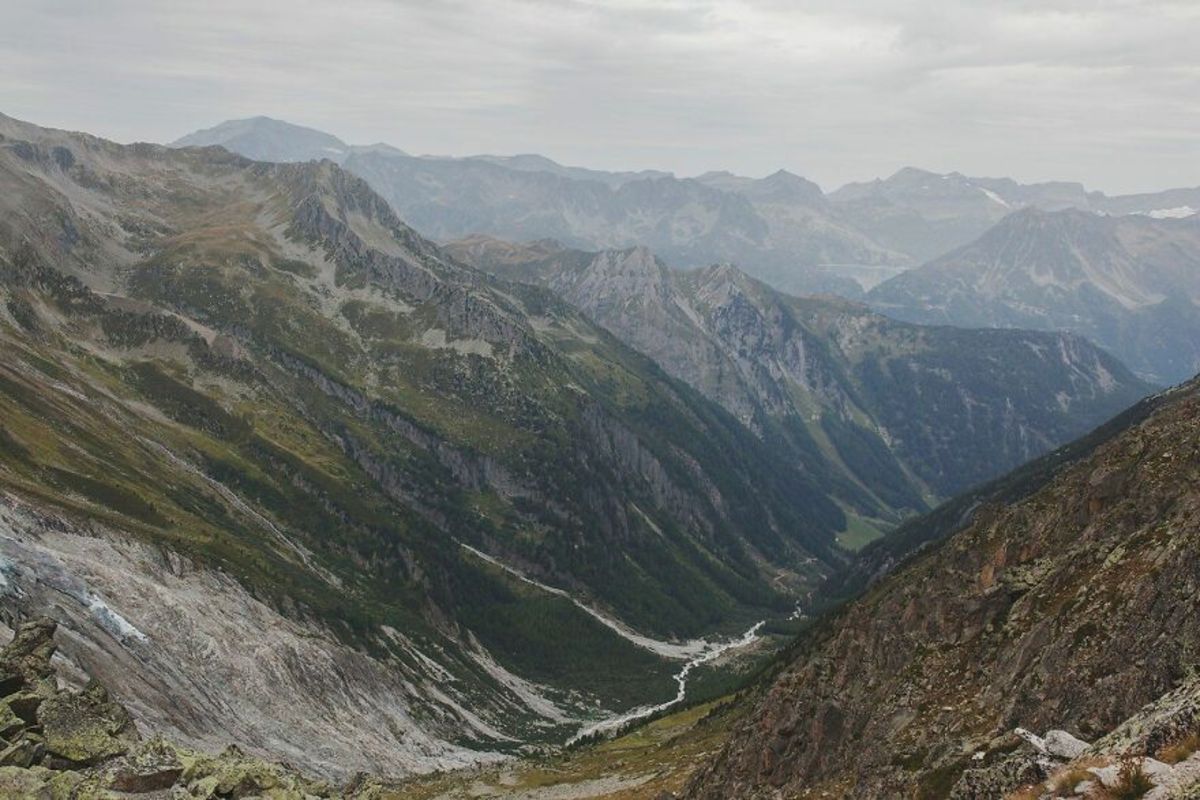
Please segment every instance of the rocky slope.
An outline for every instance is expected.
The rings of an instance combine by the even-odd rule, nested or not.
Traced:
[[[674,696],[678,664],[706,646],[679,637],[741,629],[766,615],[789,613],[799,592],[845,558],[833,541],[844,514],[815,481],[721,410],[544,290],[499,281],[454,261],[403,223],[366,184],[330,163],[262,164],[220,150],[126,146],[0,118],[0,595],[23,617],[54,608],[70,633],[62,649],[100,676],[141,721],[185,744],[205,745],[230,732],[257,752],[294,758],[332,776],[364,762],[389,775],[443,768],[570,736],[588,719]],[[318,734],[347,707],[359,710],[336,737]]]
[[[856,304],[832,298],[798,298],[781,294],[728,265],[687,272],[671,270],[645,248],[594,253],[563,250],[548,242],[521,246],[476,236],[447,246],[456,256],[502,276],[545,285],[675,375],[723,405],[766,440],[784,443],[813,473],[829,475],[830,491],[861,517],[888,521],[989,479],[1091,429],[1150,390],[1119,363],[1078,338],[1070,335],[923,327],[892,321]]]
[[[869,292],[869,302],[889,315],[924,323],[1070,330],[1087,337],[1113,353],[1146,378],[1162,383],[1173,383],[1191,376],[1200,366],[1200,218],[1156,219],[1139,215],[1108,217],[1080,211],[1044,212],[1026,209],[1009,217],[974,242],[921,267],[887,281]]]
[[[889,575],[799,640],[789,662],[720,756],[706,765],[690,784],[686,797],[951,797],[956,798],[1070,796],[1081,790],[1092,796],[1196,797],[1195,743],[1200,740],[1194,667],[1200,642],[1200,557],[1200,380],[1154,399],[1091,445],[1006,498],[982,499],[959,532]],[[1062,730],[1044,737],[1026,733]],[[1115,788],[1101,795],[1100,782]]]
[[[217,754],[200,752],[159,737],[144,737],[129,710],[111,698],[103,683],[71,671],[75,667],[58,652],[58,639],[63,634],[52,618],[42,617],[20,624],[16,630],[0,629],[10,639],[0,650],[0,720],[0,793],[3,797],[84,800],[111,800],[119,797],[229,799],[268,797],[278,800],[313,800],[336,797],[359,800],[382,800],[401,796],[361,773],[342,786],[305,776],[289,764],[254,758],[232,744]]]

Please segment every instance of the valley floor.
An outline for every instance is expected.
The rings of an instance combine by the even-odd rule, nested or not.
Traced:
[[[745,705],[725,698],[662,717],[621,737],[556,756],[419,779],[392,789],[385,796],[391,800],[458,800],[462,798],[509,798],[513,800],[583,800],[587,798],[606,798],[610,800],[650,800],[668,792],[679,792],[697,765],[718,752],[736,721],[744,714]]]

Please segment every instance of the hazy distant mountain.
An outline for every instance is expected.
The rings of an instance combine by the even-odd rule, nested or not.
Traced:
[[[247,119],[226,121],[214,127],[189,134],[171,144],[175,147],[204,146],[218,145],[252,159],[263,161],[288,162],[328,159],[340,161],[348,154],[351,147],[335,136],[309,128],[261,116]]]
[[[313,138],[313,131],[262,118],[223,125],[177,140],[175,146],[218,144],[261,161],[330,157],[369,182],[402,216],[425,234],[444,241],[480,233],[515,241],[552,238],[582,249],[620,248],[644,244],[676,266],[694,266],[734,259],[752,273],[779,287],[795,291],[835,291],[851,295],[861,294],[853,266],[905,268],[913,262],[905,255],[880,246],[845,220],[812,182],[782,171],[761,180],[711,173],[698,179],[682,179],[665,172],[607,172],[560,165],[542,156],[411,157],[393,149],[353,147],[333,138]]]
[[[1139,214],[1161,219],[1172,218],[1184,218],[1200,214],[1200,187],[1165,190],[1161,192],[1108,197],[1095,200],[1098,210],[1110,214]]]
[[[797,206],[805,206],[825,212],[830,211],[830,205],[823,192],[816,183],[784,170],[779,170],[771,175],[761,179],[755,179],[736,175],[727,171],[705,173],[695,179],[700,182],[712,187],[741,194],[754,201]]]
[[[257,160],[288,161],[330,158],[368,181],[403,217],[428,236],[448,241],[480,233],[512,241],[554,238],[573,248],[592,250],[647,246],[674,266],[690,267],[730,260],[779,289],[798,293],[829,292],[851,297],[904,270],[970,242],[1006,216],[1027,206],[1050,210],[1077,208],[1112,214],[1184,216],[1200,207],[1200,190],[1181,189],[1155,194],[1108,197],[1067,181],[1024,185],[1007,178],[978,178],[906,168],[887,179],[845,186],[827,196],[817,184],[783,170],[760,179],[713,171],[689,180],[662,171],[614,172],[562,165],[541,155],[446,157],[414,157],[388,145],[353,146],[325,133],[263,117],[225,123],[181,138],[173,146],[218,145]]]
[[[1136,371],[1153,380],[1172,383],[1193,375],[1200,366],[1200,217],[1157,219],[1143,215],[1110,217],[1074,210],[1051,212],[1028,209],[1008,217],[971,244],[884,283],[869,292],[869,302],[892,316],[919,322],[1068,330],[1084,335],[1113,352]]]
[[[835,492],[858,516],[895,519],[898,512],[922,507],[926,499],[944,498],[1025,461],[1085,431],[1150,390],[1116,360],[1076,336],[1028,332],[922,327],[890,320],[858,304],[834,298],[796,298],[779,293],[728,264],[691,271],[671,270],[644,247],[588,254],[541,241],[525,247],[479,236],[447,246],[450,253],[501,276],[545,285],[681,379],[723,405],[766,440],[786,444],[809,471],[838,475],[850,485]]]
[[[482,155],[467,157],[470,159],[484,161],[516,170],[532,172],[546,172],[568,178],[579,180],[595,180],[616,187],[634,180],[670,177],[674,177],[672,173],[658,170],[624,171],[614,172],[562,165],[544,156],[533,154],[520,154],[513,156],[500,156]]]
[[[1077,209],[1112,215],[1140,214],[1155,217],[1183,217],[1200,211],[1200,189],[1178,189],[1155,193],[1111,197],[1074,182],[1050,182],[1024,185],[1008,178],[972,178],[957,173],[941,174],[908,167],[885,179],[846,185],[828,196],[845,218],[882,245],[905,253],[921,261],[927,261],[974,240],[999,220],[1022,208],[1031,207],[1049,211]]]
[[[942,175],[910,167],[899,171],[887,179],[848,185],[830,194],[829,199],[840,208],[843,214],[876,240],[922,261],[928,260],[972,240],[1015,209],[1031,204],[1055,207],[1075,207],[1086,200],[1086,192],[1079,184],[1046,184],[1033,187],[1020,185],[1010,180],[973,179],[957,173]]]

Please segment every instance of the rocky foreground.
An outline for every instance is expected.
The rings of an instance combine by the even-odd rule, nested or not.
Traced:
[[[142,739],[127,709],[110,698],[106,689],[94,680],[79,690],[64,685],[53,667],[55,622],[45,617],[21,624],[14,638],[0,654],[0,797],[87,800],[94,798],[241,798],[260,797],[285,800],[334,797],[383,798],[383,788],[361,778],[338,790],[326,782],[309,780],[287,765],[274,764],[246,755],[232,745],[216,757],[176,746],[160,738]]]

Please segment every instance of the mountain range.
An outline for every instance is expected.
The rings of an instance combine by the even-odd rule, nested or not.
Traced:
[[[99,797],[111,792],[236,797],[333,795],[336,780],[350,797],[533,796],[584,763],[587,782],[540,797],[613,795],[698,798],[1071,796],[1149,781],[1185,797],[1200,783],[1200,685],[1196,678],[1200,382],[1144,397],[1191,362],[1197,242],[1188,193],[1115,199],[1073,188],[945,176],[947,199],[922,205],[874,184],[827,195],[798,175],[612,173],[558,165],[540,156],[416,157],[261,118],[229,122],[173,145],[122,144],[0,117],[0,632],[13,640],[0,651],[0,794]],[[878,223],[907,202],[947,246],[993,203],[1009,209],[956,249],[874,287],[862,301],[781,291],[858,285],[834,264],[886,270],[916,263]],[[610,779],[649,744],[656,754],[631,779]],[[650,720],[619,743],[590,742]],[[428,783],[386,788],[382,783],[424,774]]]
[[[621,248],[644,244],[677,266],[697,266],[730,259],[786,289],[807,291],[829,289],[856,294],[858,284],[850,277],[821,268],[826,264],[889,267],[912,265],[909,256],[881,247],[839,217],[817,185],[782,170],[760,181],[714,172],[690,180],[659,171],[617,173],[562,166],[542,156],[412,157],[390,147],[353,147],[327,134],[265,117],[229,122],[182,137],[171,146],[221,146],[255,159],[289,161],[329,158],[368,181],[410,224],[436,240],[449,240],[480,233],[514,241],[552,238],[581,249]]]
[[[834,541],[845,514],[812,473],[547,291],[488,277],[453,260],[410,228],[365,183],[330,162],[266,164],[218,149],[122,146],[89,136],[45,129],[0,117],[0,456],[0,590],[19,617],[57,607],[73,633],[64,655],[107,684],[151,728],[198,745],[233,735],[245,745],[340,777],[359,769],[404,773],[478,762],[534,741],[561,741],[587,721],[670,695],[679,663],[707,645],[683,638],[737,628],[793,609],[797,596],[847,557]],[[349,705],[361,709],[338,738],[325,737],[322,722]]]
[[[831,491],[853,514],[861,536],[884,530],[900,518],[996,476],[1080,434],[1149,391],[1119,363],[1074,335],[916,326],[894,321],[855,303],[831,297],[796,298],[780,293],[728,264],[690,271],[673,270],[645,248],[593,253],[562,249],[547,241],[521,246],[478,236],[446,246],[458,258],[504,278],[544,285],[677,377],[718,402],[765,440],[788,443],[796,458],[815,465],[828,462],[839,481]]]
[[[943,333],[887,322],[861,307],[790,300],[731,270],[713,270],[709,307],[688,335],[707,337],[731,324],[713,352],[736,370],[737,330],[790,370],[811,353],[811,368],[755,384],[748,373],[730,374],[731,386],[764,411],[757,428],[656,364],[553,291],[474,269],[414,231],[363,181],[330,161],[260,163],[221,149],[125,145],[0,118],[0,567],[8,620],[58,609],[64,662],[106,684],[144,727],[209,750],[228,740],[336,778],[364,768],[391,776],[485,762],[542,742],[561,742],[588,724],[672,695],[680,663],[706,655],[715,635],[791,614],[798,600],[851,558],[838,542],[861,512],[889,524],[927,501],[918,491],[950,492],[966,473],[990,474],[997,456],[970,444],[975,431],[1001,432],[1005,459],[1055,446],[1147,390],[1116,362],[1078,339],[1043,333],[965,332],[992,348],[963,360]],[[885,397],[935,391],[964,420],[940,434],[879,406]],[[631,276],[661,280],[672,302],[699,302],[702,286],[635,250]],[[1038,386],[984,408],[986,379],[1036,370]],[[782,439],[769,433],[804,402],[803,386],[828,399],[804,409],[819,416]],[[903,440],[893,451],[882,442],[880,421]],[[331,736],[328,718],[347,720]],[[824,445],[803,434],[821,428]]]
[[[1155,193],[1109,196],[1074,182],[1019,183],[1009,178],[971,178],[956,172],[941,174],[906,166],[888,178],[865,183],[851,183],[830,194],[829,199],[847,219],[882,245],[907,254],[918,262],[926,262],[973,241],[1014,211],[1031,208],[1045,211],[1080,210],[1108,216],[1135,215],[1163,218],[1186,217],[1200,212],[1200,188],[1176,189]]]
[[[1164,384],[1178,383],[1200,371],[1200,217],[1158,219],[1145,215],[1107,216],[1072,209],[1053,212],[1026,209],[1007,216],[972,243],[874,287],[867,298],[874,307],[894,317],[925,323],[1073,331],[1099,344],[1148,379]]]
[[[543,156],[413,157],[389,145],[352,146],[326,133],[262,117],[228,122],[180,138],[173,146],[222,146],[257,160],[286,161],[330,158],[366,180],[411,224],[436,240],[453,240],[478,233],[516,242],[553,238],[575,249],[592,250],[647,246],[675,267],[698,267],[729,260],[781,290],[793,292],[831,291],[853,297],[882,280],[973,241],[1006,216],[1025,207],[1051,211],[1071,208],[1109,215],[1187,216],[1200,211],[1200,188],[1113,197],[1070,182],[1022,184],[1007,178],[972,178],[956,173],[940,174],[907,167],[888,178],[845,186],[826,195],[814,182],[783,170],[758,180],[719,170],[688,179],[662,171],[612,172],[565,166]]]

